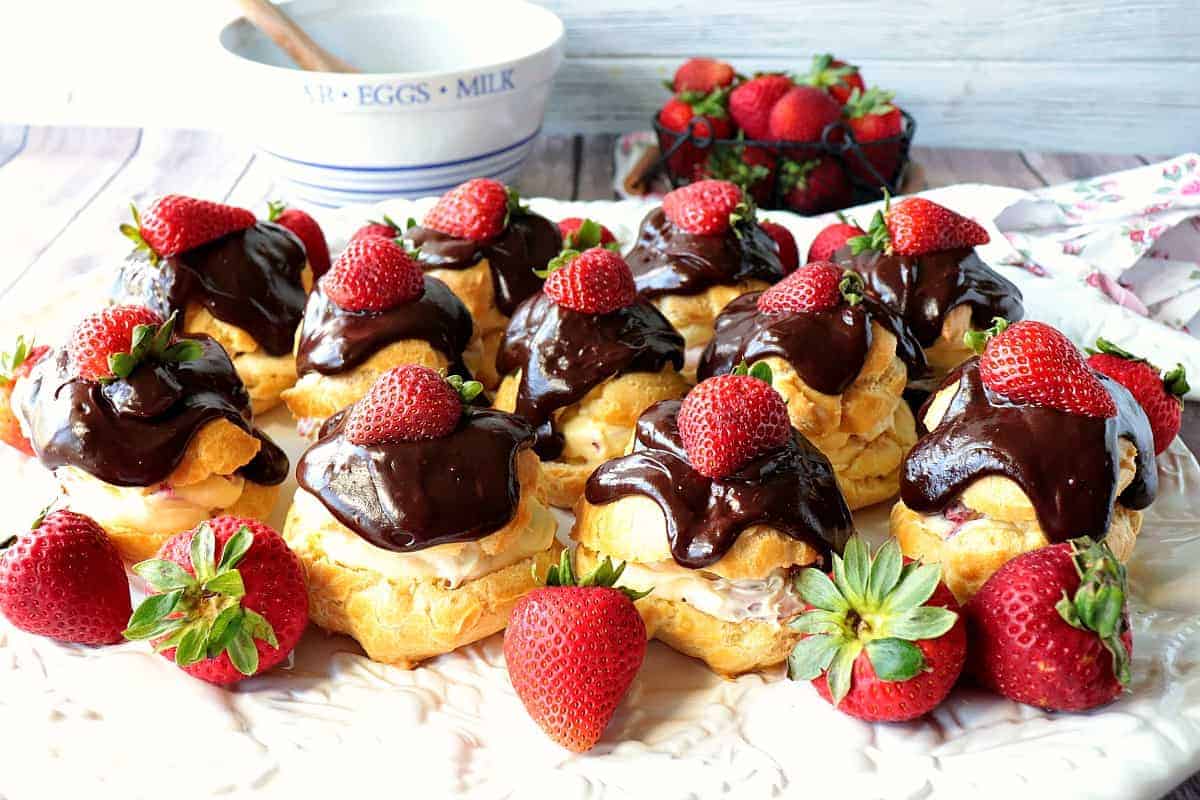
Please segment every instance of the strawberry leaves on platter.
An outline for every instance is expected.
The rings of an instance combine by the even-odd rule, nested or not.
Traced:
[[[583,576],[576,576],[572,564],[570,553],[563,549],[559,564],[549,567],[544,582],[547,587],[602,587],[613,588],[623,593],[633,602],[650,594],[652,590],[639,591],[627,586],[616,586],[627,565],[623,562],[616,566],[612,563],[611,558],[607,557],[591,571]],[[535,564],[534,571],[535,581],[538,577]]]
[[[1075,628],[1096,633],[1113,658],[1113,673],[1122,685],[1127,687],[1131,679],[1129,654],[1121,638],[1128,630],[1128,620],[1123,612],[1127,595],[1127,571],[1104,542],[1097,543],[1086,536],[1071,541],[1076,569],[1080,576],[1080,584],[1073,598],[1064,592],[1056,608],[1062,619]]]
[[[5,384],[12,381],[18,368],[25,362],[35,345],[33,338],[27,339],[22,335],[18,335],[13,350],[0,353],[0,385]]]
[[[108,365],[113,377],[108,381],[129,377],[140,363],[147,360],[155,360],[161,362],[185,362],[199,358],[202,354],[202,348],[199,342],[191,339],[181,339],[172,343],[172,336],[177,317],[177,311],[160,325],[143,324],[135,326],[132,333],[130,351],[123,353],[111,353],[108,357]]]

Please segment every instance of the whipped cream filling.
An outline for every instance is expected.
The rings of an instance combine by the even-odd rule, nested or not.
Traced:
[[[200,482],[183,487],[174,486],[165,482],[146,487],[122,487],[109,484],[76,467],[64,466],[53,471],[73,510],[91,516],[104,526],[157,531],[178,531],[190,529],[217,511],[234,505],[242,494],[245,482],[242,477],[213,475]]]
[[[651,564],[628,562],[619,583],[643,591],[652,589],[654,597],[685,603],[710,616],[729,622],[755,621],[779,624],[801,612],[804,606],[790,579],[790,568],[777,568],[761,579],[726,579],[701,570],[690,570],[669,561]]]
[[[629,440],[631,431],[628,426],[606,423],[593,417],[580,413],[568,416],[560,423],[560,431],[564,438],[563,459],[568,461],[578,459],[590,462],[598,462],[622,453]]]

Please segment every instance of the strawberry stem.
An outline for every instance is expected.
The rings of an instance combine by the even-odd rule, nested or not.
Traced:
[[[141,231],[140,213],[135,205],[131,203],[130,207],[135,224],[122,223],[119,227],[120,232],[132,241],[135,246],[135,252],[142,251],[146,252],[151,265],[158,265],[160,257],[145,239]]]
[[[1113,658],[1113,672],[1123,686],[1128,686],[1130,679],[1129,656],[1121,637],[1128,631],[1128,621],[1125,609],[1127,594],[1126,570],[1105,543],[1082,537],[1071,541],[1074,562],[1081,583],[1073,598],[1065,594],[1056,606],[1058,613],[1072,627],[1097,633]]]
[[[766,383],[773,386],[773,372],[770,366],[767,362],[763,361],[756,362],[753,366],[748,366],[746,361],[742,361],[734,367],[731,373],[732,375],[753,377]]]
[[[570,553],[564,549],[561,554],[559,563],[550,567],[547,572],[544,583],[547,587],[604,587],[617,589],[628,596],[630,600],[635,601],[647,596],[653,590],[638,591],[626,586],[617,586],[618,582],[625,569],[625,561],[614,567],[610,557],[606,557],[598,566],[582,577],[578,577],[573,568]],[[538,579],[536,564],[534,570],[534,579]]]
[[[865,287],[865,283],[862,277],[856,272],[852,270],[846,270],[839,284],[839,291],[850,306],[855,306],[862,302],[864,295]]]
[[[268,202],[268,222],[275,222],[286,209],[287,207],[283,201],[273,200]]]
[[[1005,319],[1000,317],[994,317],[992,327],[984,330],[970,330],[965,333],[963,339],[964,345],[977,354],[982,354],[989,340],[1004,332],[1008,328],[1010,323]]]
[[[1190,391],[1190,386],[1187,379],[1186,370],[1183,365],[1177,363],[1174,369],[1166,373],[1163,377],[1163,382],[1165,390],[1170,394],[1181,399]]]

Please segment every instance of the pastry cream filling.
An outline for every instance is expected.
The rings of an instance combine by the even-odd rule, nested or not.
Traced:
[[[729,622],[754,621],[780,623],[796,615],[803,609],[803,605],[789,578],[790,569],[784,568],[773,569],[765,578],[729,580],[703,571],[684,568],[673,562],[662,562],[651,564],[628,562],[619,583],[643,591],[652,589],[652,597],[685,603],[710,616]]]
[[[564,438],[563,456],[561,460],[568,461],[581,460],[587,462],[600,462],[623,452],[630,436],[630,429],[627,425],[606,423],[584,414],[575,414],[564,417],[560,425],[560,430]]]
[[[392,580],[443,580],[454,588],[509,566],[551,548],[558,522],[541,502],[532,501],[530,522],[514,543],[499,552],[489,553],[486,544],[488,537],[472,542],[445,544],[405,553],[378,548],[338,523],[316,496],[303,490],[296,490],[293,512],[305,521],[304,529],[314,531],[309,535],[309,547],[323,554],[329,560],[351,569],[368,569]],[[309,520],[326,520],[325,525],[309,525]]]
[[[213,475],[200,482],[183,487],[176,487],[164,482],[146,487],[126,487],[111,485],[76,467],[64,466],[53,471],[73,510],[92,517],[105,526],[154,531],[177,531],[190,529],[211,516],[214,511],[233,506],[241,496],[245,482],[242,477]]]

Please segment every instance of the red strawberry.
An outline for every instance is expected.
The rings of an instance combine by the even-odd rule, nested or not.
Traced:
[[[42,360],[49,351],[46,345],[33,345],[22,336],[18,336],[13,351],[0,354],[0,441],[5,443],[30,456],[35,455],[28,439],[24,435],[11,406],[11,396],[17,381],[28,376],[34,366]]]
[[[768,138],[781,141],[821,142],[825,127],[839,122],[841,107],[825,91],[808,86],[797,86],[792,88],[776,102],[771,110],[768,121]],[[834,128],[830,134],[829,141],[837,142],[842,140],[841,128]]]
[[[61,641],[97,645],[120,642],[131,608],[128,580],[119,555],[103,529],[89,517],[66,510],[56,510],[35,521],[32,529],[0,545],[0,565],[0,610],[16,628]]]
[[[581,253],[569,250],[550,262],[543,290],[545,294],[560,306],[586,314],[607,314],[632,304],[637,299],[637,290],[631,269],[621,255],[601,247],[594,247]]]
[[[794,648],[788,659],[788,677],[794,680],[811,680],[820,695],[844,713],[866,721],[903,721],[915,719],[935,709],[950,692],[964,667],[967,645],[966,629],[955,598],[940,580],[940,567],[905,560],[895,539],[889,539],[872,557],[865,541],[855,534],[846,545],[843,557],[833,559],[833,579],[814,567],[803,570],[795,583],[809,610],[791,623],[792,628],[806,635]]]
[[[353,240],[339,256],[329,273],[320,280],[325,294],[341,308],[352,311],[383,311],[415,300],[422,296],[424,289],[424,275],[418,263],[394,240],[376,237]]]
[[[1112,396],[1086,362],[1078,349],[1058,330],[1044,323],[1026,320],[1011,324],[997,317],[994,327],[986,331],[973,331],[966,334],[966,343],[981,354],[979,361],[980,379],[987,388],[1013,403],[1047,407],[1078,415],[1106,418],[1116,416],[1117,408]]]
[[[1162,453],[1180,431],[1184,396],[1190,389],[1183,366],[1177,364],[1173,370],[1164,374],[1154,365],[1101,338],[1096,341],[1096,350],[1087,359],[1089,366],[1115,380],[1128,389],[1147,415],[1153,432],[1156,454]]]
[[[824,157],[820,159],[803,162],[784,160],[781,167],[780,185],[786,207],[798,213],[809,215],[823,213],[849,205],[853,198],[852,187],[841,164],[831,157]]]
[[[154,639],[156,649],[194,677],[218,685],[227,685],[267,671],[286,659],[295,647],[308,624],[308,598],[304,568],[281,536],[264,522],[246,518],[220,516],[166,540],[155,559],[138,563],[132,568],[157,594],[150,595],[131,616],[124,636],[132,640]]]
[[[1052,545],[1019,555],[998,569],[964,608],[971,634],[972,670],[981,683],[1009,699],[1051,710],[1082,711],[1113,701],[1129,683],[1129,662],[1132,652],[1125,569],[1106,546],[1084,538]]]
[[[693,138],[704,140],[728,139],[732,134],[732,126],[725,108],[726,95],[722,89],[707,95],[689,93],[673,98],[665,104],[658,114],[658,121],[665,130],[675,134],[686,135],[693,118],[698,120],[692,131]],[[691,180],[702,176],[710,145],[701,146],[694,141],[684,141],[668,158],[668,166],[672,173],[684,179]],[[660,135],[660,148],[667,153],[680,136]]]
[[[376,238],[397,239],[403,236],[405,231],[386,214],[382,216],[382,221],[370,221],[361,227],[351,236],[350,243],[365,238]],[[416,220],[410,220],[414,225]],[[411,223],[408,227],[412,227]]]
[[[856,89],[843,109],[847,124],[865,159],[850,151],[847,156],[852,172],[866,183],[873,185],[893,181],[900,164],[901,146],[899,142],[881,142],[880,140],[897,138],[903,133],[904,121],[900,110],[891,103],[893,93],[872,88],[864,92]],[[872,167],[878,176],[871,173]]]
[[[764,313],[785,313],[818,312],[835,308],[844,301],[850,305],[861,303],[864,284],[862,278],[856,273],[829,262],[811,262],[801,267],[795,272],[762,293],[757,300],[757,308]]]
[[[143,217],[133,206],[134,225],[123,224],[119,229],[136,244],[136,249],[147,251],[152,262],[156,262],[160,258],[168,258],[227,235],[253,226],[256,222],[255,214],[245,209],[178,195],[165,195],[154,202]]]
[[[309,214],[299,209],[289,208],[280,202],[273,201],[268,204],[268,220],[277,223],[290,231],[298,237],[304,245],[309,265],[312,270],[314,279],[326,273],[330,267],[330,255],[328,245],[322,230],[316,220]]]
[[[670,222],[686,232],[697,235],[720,235],[728,231],[733,223],[732,216],[745,201],[742,190],[732,182],[713,180],[703,180],[676,189],[665,196],[662,203],[663,211]]]
[[[365,396],[351,408],[345,427],[345,437],[354,444],[365,445],[441,438],[455,429],[462,414],[464,402],[470,402],[483,388],[475,381],[464,382],[458,375],[446,377],[422,365],[408,364],[391,369],[380,376]]]
[[[869,250],[876,250],[903,255],[921,255],[955,249],[975,247],[989,242],[990,238],[985,228],[976,222],[932,201],[919,197],[906,198],[893,205],[885,193],[885,210],[875,214],[865,236],[850,243],[855,254]]]
[[[765,74],[754,77],[740,84],[733,89],[729,97],[729,113],[737,127],[741,129],[749,139],[763,140],[769,138],[769,117],[774,106],[794,85],[788,76],[780,74]]]
[[[759,221],[759,226],[770,236],[775,243],[781,264],[785,275],[794,272],[799,265],[798,249],[794,238],[788,229],[782,225],[768,220]]]
[[[68,337],[67,352],[75,372],[85,380],[105,380],[128,377],[139,364],[146,360],[181,362],[199,357],[199,345],[191,340],[174,340],[173,333],[176,318],[174,314],[165,322],[153,311],[143,306],[109,306],[88,315],[79,322]]]
[[[857,224],[843,221],[829,225],[820,231],[811,244],[808,253],[808,261],[826,261],[833,260],[834,254],[845,246],[850,239],[867,235]]]
[[[800,82],[827,91],[834,100],[843,105],[847,102],[854,90],[865,90],[865,85],[857,67],[836,59],[830,53],[813,56],[813,62],[809,72]]]
[[[732,182],[741,188],[759,204],[765,204],[769,199],[773,185],[777,158],[767,149],[739,144],[739,145],[716,145],[709,155],[704,171],[705,177]]]
[[[710,478],[723,478],[733,473],[755,458],[786,443],[793,433],[784,400],[770,384],[770,370],[765,370],[765,381],[755,364],[754,374],[732,374],[716,376],[701,382],[684,397],[677,419],[680,436],[692,467],[698,472]]]
[[[500,235],[506,227],[509,214],[519,208],[519,199],[515,193],[497,180],[482,178],[476,178],[467,181],[444,194],[424,217],[424,226],[457,238],[478,241],[488,241]]]
[[[599,246],[609,249],[616,249],[616,238],[608,228],[592,220],[578,217],[570,217],[559,221],[558,225],[563,241],[564,249],[580,251]]]
[[[676,93],[689,92],[709,93],[716,89],[726,87],[732,84],[735,78],[734,68],[727,63],[709,58],[690,58],[676,70],[673,81],[667,87]]]
[[[564,550],[560,564],[550,569],[544,586],[521,597],[512,610],[504,637],[504,652],[511,683],[532,719],[557,743],[575,752],[586,752],[598,742],[643,662],[647,639],[645,626],[633,602],[645,594],[614,587],[625,566],[614,567],[608,559],[578,582],[573,573],[569,554]]]

